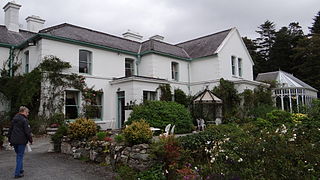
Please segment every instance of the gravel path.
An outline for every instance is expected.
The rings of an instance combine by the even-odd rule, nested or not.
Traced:
[[[41,138],[35,138],[32,146],[32,152],[25,153],[24,160],[24,164],[25,176],[20,179],[29,180],[96,180],[111,179],[115,179],[116,174],[112,172],[111,167],[102,167],[98,165],[93,163],[89,163],[74,159],[68,155],[61,154],[57,153],[47,153],[49,138],[47,137],[43,137]],[[13,177],[15,166],[15,154],[13,150],[7,151],[0,151],[0,180],[13,179]]]

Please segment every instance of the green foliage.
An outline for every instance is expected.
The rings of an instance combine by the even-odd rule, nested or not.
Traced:
[[[40,116],[33,116],[32,118],[32,115],[29,119],[29,124],[31,128],[33,134],[45,134],[46,132],[46,130],[45,130],[48,125],[48,121],[46,117]]]
[[[219,86],[217,86],[213,89],[213,93],[219,97],[223,102],[223,109],[224,117],[229,118],[227,117],[234,116],[237,114],[240,101],[240,98],[234,86],[234,83],[223,79],[221,77]]]
[[[269,121],[274,124],[281,124],[290,123],[292,122],[291,113],[285,111],[279,110],[274,110],[269,113],[267,113],[266,118]]]
[[[152,167],[145,171],[143,171],[137,174],[136,178],[142,180],[166,180],[166,178],[163,173],[163,165],[159,164],[153,166]]]
[[[139,120],[141,121],[135,121],[127,127],[125,128],[123,132],[126,142],[127,142],[132,145],[136,144],[149,143],[151,143],[150,142],[152,138],[152,132],[148,123],[144,120]]]
[[[164,85],[160,85],[159,87],[161,91],[161,93],[160,100],[163,101],[172,101],[172,97],[171,88],[169,84],[162,84]]]
[[[320,34],[320,11],[319,11],[316,16],[315,16],[313,20],[314,20],[313,25],[312,23],[312,27],[309,28],[312,34]]]
[[[65,136],[66,136],[68,131],[68,127],[64,125],[60,126],[56,132],[51,138],[51,140],[52,140],[54,144],[54,148],[55,152],[60,152],[61,150],[61,141],[64,135]]]
[[[49,119],[49,124],[53,124],[64,125],[65,123],[64,118],[64,114],[62,113],[56,113],[52,115]]]
[[[115,178],[118,180],[136,180],[136,177],[137,173],[134,169],[129,167],[130,166],[124,165],[119,165],[116,170],[116,171],[118,174],[119,175]]]
[[[83,139],[87,139],[95,135],[96,135],[97,129],[97,127],[94,121],[89,119],[83,118],[79,118],[72,122],[70,123],[68,129],[68,137],[71,137],[69,138],[79,140]]]
[[[137,120],[144,119],[153,127],[164,129],[166,125],[170,124],[175,125],[175,132],[179,134],[180,133],[187,133],[193,131],[193,125],[190,113],[185,107],[181,105],[174,102],[156,101],[148,101],[143,104],[133,107],[133,110],[128,119],[127,124],[131,124],[132,122]]]
[[[318,98],[317,100],[313,100],[311,107],[309,110],[308,115],[309,113],[310,117],[320,121],[320,101]]]
[[[189,103],[190,105],[190,100],[184,92],[185,91],[183,91],[180,89],[175,89],[174,92],[174,101],[180,104],[186,106],[184,107],[188,107]]]
[[[105,138],[106,136],[107,138],[107,133],[105,132],[97,132],[96,135],[99,141],[103,141]]]
[[[125,137],[121,134],[117,134],[114,139],[116,139],[114,140],[118,143],[121,143],[125,141]]]

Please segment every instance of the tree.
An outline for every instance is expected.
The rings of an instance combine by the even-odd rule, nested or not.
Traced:
[[[266,61],[269,60],[270,49],[271,49],[275,41],[276,30],[275,29],[275,24],[272,22],[268,20],[266,21],[258,27],[259,30],[255,31],[261,36],[255,40],[258,46],[258,53],[262,54],[261,55]]]
[[[259,72],[263,72],[265,62],[261,55],[257,51],[258,47],[255,41],[252,40],[246,37],[244,37],[243,40],[247,48],[252,59],[254,63],[253,72],[255,77],[257,76]]]
[[[320,11],[319,11],[313,20],[314,20],[313,24],[312,24],[313,26],[309,28],[311,32],[311,35],[316,34],[320,34]]]

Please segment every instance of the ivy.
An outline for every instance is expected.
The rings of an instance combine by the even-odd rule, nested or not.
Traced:
[[[162,84],[164,85],[160,85],[159,87],[161,91],[161,93],[160,100],[163,101],[172,101],[172,97],[171,88],[169,84]]]

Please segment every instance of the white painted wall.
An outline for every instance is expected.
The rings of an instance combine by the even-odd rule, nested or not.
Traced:
[[[8,48],[0,47],[0,69],[3,69],[4,67],[4,63],[8,60],[9,56],[10,49]]]
[[[201,59],[193,60],[191,63],[191,81],[192,83],[197,82],[207,81],[215,79],[216,79],[220,78],[218,68],[219,70],[219,59],[215,56],[208,56],[210,57],[199,58]]]
[[[221,77],[228,80],[237,80],[242,79],[249,80],[253,81],[253,65],[250,59],[250,55],[246,52],[246,48],[245,46],[242,42],[241,38],[236,30],[233,30],[226,42],[226,43],[221,50],[218,57],[220,63],[219,70],[221,73]],[[233,76],[232,73],[231,60],[231,56],[235,56],[236,58],[240,58],[242,59],[242,77],[238,77],[238,66],[237,59],[236,60],[236,76]]]

